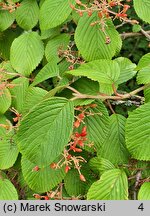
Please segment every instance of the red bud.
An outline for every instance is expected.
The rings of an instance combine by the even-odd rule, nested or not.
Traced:
[[[80,136],[80,135],[77,131],[75,134],[75,137],[79,138]]]
[[[82,129],[82,131],[80,135],[82,136],[86,136],[87,134],[86,130],[87,128],[85,125]]]
[[[97,107],[97,104],[90,104],[90,107],[93,108]]]
[[[80,16],[81,18],[83,16],[83,12],[81,11],[78,12]]]
[[[36,199],[40,199],[42,197],[38,194],[34,194],[34,198]]]
[[[88,14],[89,17],[92,16],[92,10],[90,10],[89,9]]]
[[[68,172],[71,168],[67,165],[65,168],[65,173],[69,173]]]
[[[67,160],[70,160],[72,156],[70,153],[67,157]]]
[[[45,201],[46,200],[49,200],[49,197],[48,196],[44,196]]]
[[[80,174],[80,180],[84,182],[86,182],[86,180],[84,176],[85,175]]]
[[[78,140],[78,145],[82,147],[84,147],[84,144],[82,140]]]
[[[73,151],[76,152],[82,152],[82,149],[78,148],[74,148]]]
[[[71,9],[74,10],[75,8],[75,6],[71,4],[70,5]]]
[[[50,168],[55,169],[57,166],[57,164],[55,163],[51,163],[50,166]]]
[[[74,123],[74,127],[77,128],[80,126],[80,121],[78,120],[77,119]]]
[[[84,113],[81,113],[78,115],[79,119],[83,120],[85,117]]]
[[[37,166],[36,166],[31,170],[34,171],[39,171],[40,168]]]

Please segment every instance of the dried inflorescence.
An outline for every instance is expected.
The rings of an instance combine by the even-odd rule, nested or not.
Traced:
[[[0,72],[0,98],[4,93],[5,95],[5,90],[8,89],[14,88],[17,84],[13,84],[9,83],[10,82],[6,79],[5,75],[6,75],[4,70],[1,67]],[[11,132],[13,128],[17,128],[17,125],[13,126],[11,122],[10,121],[6,119],[6,124],[0,123],[0,127],[5,128],[9,134],[10,130]],[[18,123],[21,117],[21,113],[20,115],[17,110],[12,107],[10,110],[11,111],[16,115],[13,119],[13,122]]]
[[[94,13],[92,12],[97,12],[100,19],[101,18],[117,18],[119,17],[124,20],[125,19],[126,21],[127,17],[127,12],[130,7],[128,4],[126,4],[122,3],[122,0],[114,0],[110,1],[104,0],[94,0],[93,3],[89,4],[85,4],[80,1],[81,0],[76,0],[77,7],[74,7],[76,6],[70,4],[70,7],[74,10],[81,16],[83,16],[84,13],[87,13],[89,17]],[[113,9],[114,7],[117,8],[118,11],[116,13]]]
[[[33,194],[34,198],[39,200],[43,199],[46,200],[52,200],[50,199],[57,200],[69,200],[67,199],[74,200],[79,200],[80,198],[80,196],[76,197],[64,197],[63,194],[63,188],[64,184],[62,183],[60,183],[56,189],[48,191],[45,195],[35,194]]]
[[[67,62],[71,63],[71,64],[68,69],[71,70],[73,70],[74,69],[76,65],[80,65],[86,62],[79,56],[78,55],[78,51],[73,50],[74,44],[70,44],[70,46],[69,44],[66,50],[63,49],[63,47],[59,47],[58,52],[59,57],[64,58],[65,58]]]
[[[17,110],[12,107],[10,110],[11,111],[16,115],[13,119],[13,120],[15,123],[20,121],[21,116],[22,118],[22,114],[20,114]]]
[[[16,125],[12,125],[12,123],[7,119],[6,118],[6,123],[5,124],[1,123],[0,122],[0,127],[4,128],[5,130],[6,128],[7,133],[11,132],[14,128],[15,129],[17,130],[19,125],[20,120],[22,115],[20,114],[19,113],[17,110],[12,107],[13,108],[8,109],[17,116],[13,117],[15,118],[12,118],[12,119],[15,124]]]
[[[17,9],[19,6],[20,8],[20,3],[15,3],[11,0],[7,0],[7,2],[0,2],[0,6],[1,6],[0,10],[5,10],[10,12],[11,13]]]
[[[0,68],[0,95],[2,95],[3,94],[5,89],[8,88],[9,89],[13,88],[18,84],[13,84],[9,82],[8,77],[8,76],[10,73],[3,68]]]
[[[102,30],[106,37],[106,44],[109,44],[111,41],[105,30],[107,26],[107,21],[108,19],[115,20],[113,19],[118,19],[121,21],[126,22],[132,24],[138,24],[138,21],[136,20],[130,20],[128,17],[127,12],[130,7],[128,4],[126,4],[132,0],[128,0],[126,1],[127,3],[123,3],[122,0],[113,0],[109,1],[105,0],[94,0],[93,3],[87,4],[81,2],[83,1],[77,0],[76,1],[76,6],[70,4],[70,7],[74,10],[82,17],[85,12],[89,17],[93,16],[91,15],[96,12],[98,17],[99,17],[99,20],[96,21],[91,23],[90,25],[92,26],[99,25],[101,32]]]

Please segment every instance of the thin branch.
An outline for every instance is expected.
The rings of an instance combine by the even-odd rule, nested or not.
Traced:
[[[122,23],[114,27],[117,29],[125,25],[127,23],[123,21]]]
[[[131,92],[124,95],[123,98],[124,99],[129,98],[134,95],[135,95],[141,91],[142,91],[147,88],[150,87],[150,83],[148,84],[147,84]]]
[[[135,24],[137,24],[140,23],[136,20],[131,20],[123,17],[119,17],[121,21],[122,19],[123,22],[130,23],[131,25]],[[115,15],[115,17],[117,17],[117,13],[108,9],[107,11],[111,14]]]
[[[140,30],[143,35],[148,39],[149,42],[150,40],[150,34],[149,36],[150,31],[146,31],[142,29]],[[149,32],[149,33],[148,34],[148,32]]]
[[[75,93],[79,95],[81,94],[81,93],[72,87],[70,86],[68,86],[66,87]]]
[[[150,38],[150,30],[148,31],[144,31],[142,28],[141,32],[143,33],[135,32],[129,32],[120,34],[123,39],[125,39],[129,37],[132,37],[141,36],[146,33],[146,35],[144,35],[148,38]],[[145,33],[142,32],[143,30],[144,32]],[[146,36],[147,34],[149,36]]]
[[[115,114],[115,111],[113,109],[111,104],[109,100],[107,100],[106,103],[113,114]]]
[[[79,92],[75,89],[74,88],[69,86],[69,89],[73,91],[74,92],[73,94],[74,98],[73,96],[72,100],[81,99],[100,99],[104,101],[105,100],[110,100],[108,99],[115,100],[122,100],[127,99],[134,95],[135,95],[141,91],[149,87],[150,87],[150,83],[148,84],[147,84],[135,90],[130,92],[131,93],[122,94],[121,96],[121,94],[118,96],[112,96],[100,94],[96,95],[91,95],[83,94]]]

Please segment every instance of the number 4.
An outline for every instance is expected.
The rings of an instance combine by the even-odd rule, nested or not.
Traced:
[[[138,208],[139,210],[143,211],[144,209],[143,203],[141,203]]]

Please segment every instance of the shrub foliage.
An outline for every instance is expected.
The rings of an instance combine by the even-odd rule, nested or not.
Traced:
[[[150,53],[147,53],[150,37],[148,26],[150,22],[150,2],[146,0],[141,1],[136,0],[30,0],[0,0],[0,199],[88,199],[105,200],[150,199],[150,89]],[[142,41],[145,51],[139,61],[134,61],[132,54],[140,49],[134,38]],[[129,37],[134,47],[130,48],[131,55],[126,55],[126,42]]]

